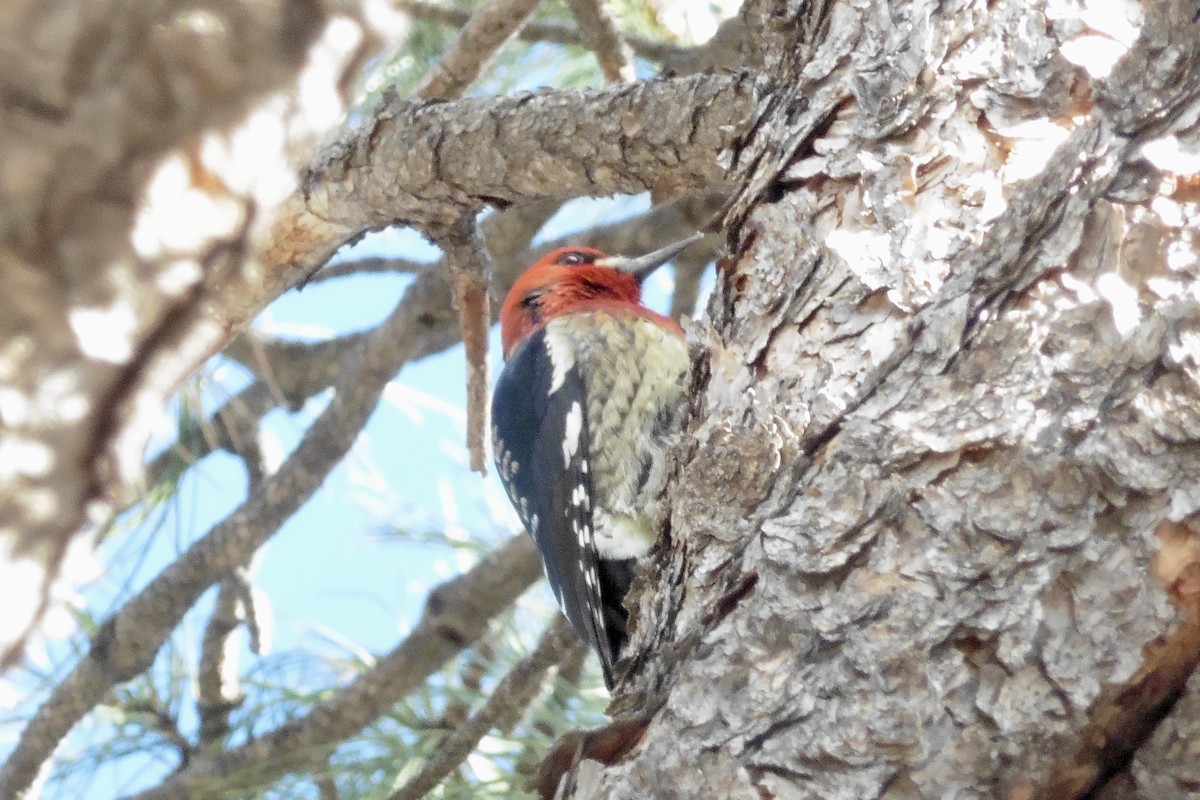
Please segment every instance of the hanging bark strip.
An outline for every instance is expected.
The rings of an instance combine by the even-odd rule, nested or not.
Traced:
[[[451,272],[455,303],[458,309],[467,365],[467,441],[471,470],[486,475],[486,434],[488,427],[488,387],[487,364],[488,336],[491,320],[489,287],[493,270],[473,216],[465,213],[446,234],[438,237]]]

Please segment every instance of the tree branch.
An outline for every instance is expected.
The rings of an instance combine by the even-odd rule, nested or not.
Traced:
[[[245,606],[247,614],[252,613],[244,599],[251,589],[242,570],[237,569],[221,581],[214,609],[203,634],[197,671],[197,690],[196,705],[199,718],[199,744],[203,748],[221,740],[229,732],[229,714],[244,701],[237,673],[237,651],[229,647],[231,636],[239,624],[239,606]]]
[[[435,235],[442,247],[451,275],[455,304],[458,310],[467,364],[467,430],[466,435],[471,470],[486,474],[489,385],[487,373],[488,336],[491,320],[489,286],[491,282],[491,263],[473,216],[465,213],[450,227]]]
[[[417,0],[395,0],[395,6],[419,19],[456,27],[464,25],[470,18],[471,11],[454,6]],[[530,21],[519,31],[518,38],[528,42],[547,42],[556,44],[582,46],[584,41],[578,30],[553,23]],[[650,61],[667,62],[686,56],[693,50],[699,50],[705,47],[690,48],[634,35],[629,35],[625,38],[637,56]]]
[[[630,82],[636,79],[632,50],[621,34],[604,0],[565,0],[578,26],[583,43],[595,54],[603,75],[610,82]]]
[[[717,158],[732,142],[754,106],[760,87],[752,73],[659,79],[589,91],[546,92],[513,97],[463,100],[451,103],[423,104],[389,96],[380,104],[371,122],[331,145],[312,161],[301,193],[289,200],[277,223],[274,244],[265,254],[271,296],[317,268],[344,242],[363,231],[401,222],[417,225],[456,217],[462,210],[525,203],[537,199],[638,192],[661,186],[680,190],[718,183],[725,173]]]
[[[327,265],[309,279],[305,286],[311,287],[326,281],[349,276],[377,274],[418,274],[430,265],[398,257],[368,257],[366,258],[349,260]]]
[[[471,15],[456,40],[426,74],[413,94],[421,100],[448,99],[457,97],[472,84],[506,42],[513,38],[538,7],[540,0],[491,0]]]
[[[418,800],[431,791],[466,759],[486,734],[494,728],[502,728],[506,722],[513,724],[525,711],[543,685],[545,673],[574,649],[582,649],[582,645],[566,618],[558,613],[544,632],[534,650],[513,667],[492,691],[486,703],[440,744],[436,753],[417,774],[392,794],[388,800]]]
[[[180,757],[180,763],[187,764],[195,750],[191,742],[184,736],[176,719],[164,708],[152,701],[131,701],[124,704],[125,713],[142,717],[147,721],[147,726],[162,737],[164,741],[174,748]]]
[[[158,800],[194,796],[204,786],[238,773],[250,772],[264,784],[283,774],[307,766],[309,756],[339,742],[370,723],[394,703],[422,684],[431,674],[484,633],[491,619],[504,610],[542,574],[532,539],[522,534],[501,545],[467,572],[436,587],[429,595],[421,620],[403,642],[329,700],[314,707],[308,714],[271,732],[212,758],[197,758],[158,787],[135,795],[131,800]]]

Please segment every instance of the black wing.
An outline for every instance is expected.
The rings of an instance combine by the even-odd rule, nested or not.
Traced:
[[[591,476],[587,468],[590,455],[585,384],[572,364],[560,369],[560,384],[554,388],[555,370],[544,327],[513,351],[495,387],[492,403],[494,457],[502,482],[527,531],[532,535],[541,555],[543,568],[559,605],[581,638],[600,655],[606,683],[611,687],[614,652],[606,627],[593,525]]]

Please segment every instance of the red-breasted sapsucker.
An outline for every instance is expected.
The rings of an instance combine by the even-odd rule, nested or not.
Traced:
[[[609,689],[614,683],[613,668],[627,639],[625,600],[636,559],[648,551],[657,537],[654,525],[664,473],[664,450],[680,419],[689,357],[680,325],[641,304],[641,280],[701,236],[697,235],[639,258],[611,257],[587,247],[560,248],[548,254],[517,278],[499,313],[505,364],[495,389],[492,405],[494,457],[501,478],[522,522],[537,544],[546,576],[563,611],[583,640],[598,653]]]

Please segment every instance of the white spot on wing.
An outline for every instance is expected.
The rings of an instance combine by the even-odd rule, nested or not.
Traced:
[[[544,339],[552,367],[552,377],[549,391],[551,395],[558,391],[564,383],[567,371],[575,365],[574,348],[568,339],[556,333],[552,327],[546,327]]]
[[[583,419],[581,406],[579,401],[573,402],[565,420],[563,447],[564,466],[569,467],[579,448],[579,442]]]
[[[566,603],[563,594],[562,588],[556,584],[552,584],[552,590],[560,609],[564,614],[568,614]]]

